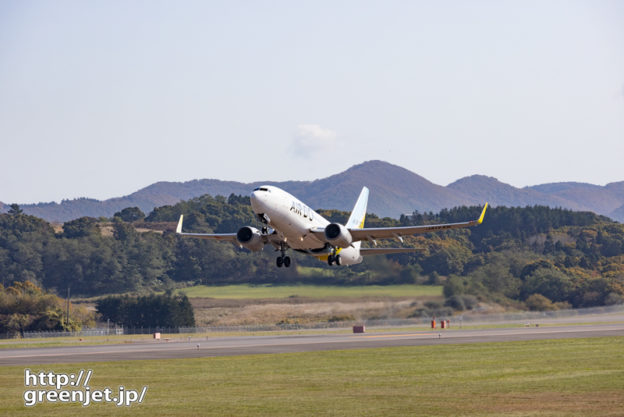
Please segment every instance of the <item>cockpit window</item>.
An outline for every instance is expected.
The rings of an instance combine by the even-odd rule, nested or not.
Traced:
[[[270,192],[270,190],[268,188],[264,187],[259,187],[253,190],[254,191],[263,191]]]

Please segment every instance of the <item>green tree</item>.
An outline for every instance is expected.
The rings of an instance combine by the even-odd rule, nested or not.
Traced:
[[[14,203],[10,205],[10,210],[9,208],[8,214],[13,215],[19,215],[23,213],[23,212],[19,205],[15,203]]]
[[[526,299],[525,303],[529,309],[529,310],[534,311],[545,311],[556,310],[556,306],[554,306],[551,300],[541,294],[532,294]]]
[[[145,214],[137,207],[129,207],[115,213],[113,216],[119,218],[125,222],[132,222],[145,219]]]
[[[195,325],[194,313],[188,298],[184,295],[174,295],[167,293],[160,295],[153,295],[138,297],[108,297],[100,299],[97,303],[97,310],[103,319],[109,319],[114,322],[131,328],[142,327],[159,327],[163,328],[186,327],[191,327]]]
[[[67,222],[63,224],[63,236],[69,238],[76,238],[85,237],[94,234],[98,232],[97,225],[97,219],[90,217],[83,217]]]
[[[60,331],[64,330],[73,331],[78,330],[85,324],[93,324],[93,317],[86,312],[84,308],[80,308],[70,305],[70,317],[66,318],[65,307],[65,301],[54,295],[43,291],[42,289],[30,282],[15,282],[12,286],[5,288],[0,285],[0,333],[6,333],[13,336],[21,334],[26,331],[56,330]],[[78,314],[71,314],[73,310],[78,310]]]
[[[556,269],[538,269],[525,279],[520,289],[521,297],[526,300],[530,295],[539,294],[547,298],[552,301],[558,302],[562,302],[570,300],[575,290],[575,280],[570,276]]]

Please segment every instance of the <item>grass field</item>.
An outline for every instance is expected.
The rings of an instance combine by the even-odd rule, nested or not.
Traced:
[[[292,285],[282,286],[260,285],[256,286],[248,285],[206,286],[200,285],[179,290],[191,298],[200,297],[239,299],[286,298],[294,296],[310,298],[352,297],[356,298],[370,296],[401,297],[442,296],[442,286],[404,285],[372,286],[327,286],[305,285]]]
[[[624,337],[479,344],[410,347],[269,355],[262,355],[156,361],[135,361],[30,367],[34,370],[75,373],[81,369],[92,369],[91,389],[115,388],[122,384],[128,389],[141,389],[145,384],[149,387],[144,403],[127,408],[118,408],[110,404],[101,404],[84,407],[77,405],[38,405],[33,408],[24,407],[22,397],[24,390],[24,367],[0,367],[0,416],[109,416],[280,416],[284,415],[391,416],[622,416],[624,412]]]

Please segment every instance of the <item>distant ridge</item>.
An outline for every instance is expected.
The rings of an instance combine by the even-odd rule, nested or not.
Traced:
[[[182,182],[157,182],[126,196],[101,201],[87,198],[64,200],[60,203],[44,203],[19,205],[24,212],[53,222],[63,222],[84,216],[99,217],[110,217],[122,208],[137,206],[147,214],[155,207],[172,204],[206,194],[228,196],[232,194],[248,195],[252,189],[262,184],[272,184],[285,189],[315,208],[350,210],[356,199],[362,186],[367,185],[371,190],[368,211],[383,217],[395,217],[415,211],[426,212],[463,205],[479,205],[487,201],[494,205],[517,206],[540,205],[590,211],[607,216],[619,221],[624,221],[624,181],[611,183],[603,187],[591,184],[568,182],[537,185],[531,187],[517,188],[499,181],[495,178],[481,175],[474,175],[462,178],[445,187],[433,183],[409,170],[383,161],[373,160],[353,166],[345,171],[325,178],[312,181],[287,181],[283,182],[265,181],[250,183],[205,179]],[[5,204],[0,203],[0,212],[7,212],[9,207]]]
[[[529,187],[528,188],[542,193],[546,193],[554,197],[558,197],[564,200],[578,202],[580,209],[587,210],[606,215],[612,216],[614,212],[624,204],[622,197],[624,194],[624,182],[606,184],[604,187],[586,183],[568,182],[546,184]]]
[[[489,201],[492,205],[509,206],[524,206],[531,205],[562,206],[579,210],[579,206],[571,207],[569,203],[563,199],[556,197],[530,189],[520,189],[501,182],[494,178],[481,175],[472,175],[474,176],[465,177],[448,185],[447,188],[466,194],[479,201]]]

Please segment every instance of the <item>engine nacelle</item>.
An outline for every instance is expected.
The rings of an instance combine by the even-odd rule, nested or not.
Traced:
[[[239,229],[236,236],[239,244],[249,250],[254,251],[259,251],[263,249],[264,245],[261,232],[257,228],[246,226]]]
[[[332,223],[325,227],[325,236],[328,242],[334,246],[342,248],[345,248],[351,245],[352,241],[352,237],[349,231],[346,227],[341,224],[337,223]]]

